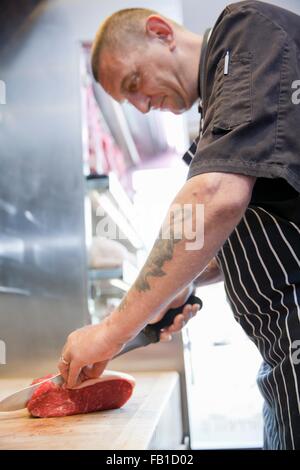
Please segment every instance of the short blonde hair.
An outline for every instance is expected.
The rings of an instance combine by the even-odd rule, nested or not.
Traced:
[[[144,8],[130,8],[118,11],[110,16],[100,25],[93,43],[91,55],[91,63],[93,75],[96,81],[99,81],[98,73],[101,53],[105,47],[111,51],[119,52],[125,49],[128,45],[133,44],[136,48],[145,38],[144,20],[154,14],[162,16],[157,12],[153,10]],[[168,20],[174,24],[176,24],[173,20]]]

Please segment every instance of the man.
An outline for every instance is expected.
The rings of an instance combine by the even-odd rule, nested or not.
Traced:
[[[193,210],[186,216],[184,211],[171,218],[172,206],[167,213],[160,235],[167,226],[170,230],[169,240],[159,236],[140,274],[119,307],[101,325],[85,327],[72,333],[64,347],[59,367],[70,387],[74,386],[78,377],[102,372],[109,360],[150,321],[154,321],[173,303],[184,297],[192,281],[207,276],[206,266],[214,266],[214,275],[218,275],[217,265],[224,276],[226,293],[236,319],[259,349],[264,361],[257,381],[264,397],[265,449],[300,449],[300,369],[296,353],[300,335],[300,140],[297,130],[300,126],[300,110],[292,96],[300,76],[300,17],[282,9],[258,1],[245,1],[230,5],[222,12],[212,30],[204,38],[151,11],[142,9],[124,10],[107,19],[99,30],[93,46],[92,66],[95,77],[109,94],[118,101],[127,100],[144,113],[152,108],[167,109],[175,113],[186,111],[200,96],[202,107],[202,127],[200,135],[185,156],[192,158],[187,181],[173,202],[178,208],[190,204]],[[197,208],[204,204],[204,244],[195,250],[187,249],[187,239],[174,237],[179,224],[191,217],[193,228],[197,226]],[[182,326],[176,323],[169,332]]]

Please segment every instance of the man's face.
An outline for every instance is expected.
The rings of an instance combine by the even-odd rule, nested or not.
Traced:
[[[145,41],[144,45],[137,47],[125,54],[110,54],[108,51],[103,53],[99,74],[101,84],[107,93],[120,102],[124,100],[128,101],[140,111],[146,113],[152,109],[158,109],[172,112],[176,114],[180,114],[190,108],[193,104],[188,92],[187,86],[181,80],[176,59],[176,52],[163,43],[158,41]]]

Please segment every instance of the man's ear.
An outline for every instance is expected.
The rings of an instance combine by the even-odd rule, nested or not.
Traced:
[[[150,15],[146,21],[146,33],[150,38],[154,38],[159,39],[169,45],[173,50],[175,47],[174,30],[171,24],[165,19],[158,15]]]

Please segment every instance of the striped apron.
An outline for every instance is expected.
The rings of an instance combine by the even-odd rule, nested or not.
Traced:
[[[224,275],[224,285],[227,298],[236,320],[260,351],[263,361],[258,376],[257,383],[264,400],[264,449],[300,449],[300,223],[295,223],[262,206],[250,203],[242,219],[216,255],[217,262]],[[197,142],[194,142],[183,159],[189,164],[196,150]],[[300,207],[299,198],[296,207]]]
[[[300,354],[296,354],[300,347],[300,226],[276,216],[263,208],[250,205],[243,218],[218,253],[216,257],[225,279],[225,291],[235,317],[250,339],[256,344],[264,360],[258,376],[258,386],[265,400],[264,411],[264,448],[269,449],[300,449]]]

